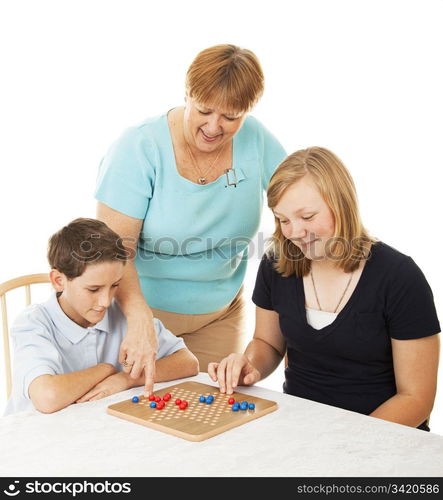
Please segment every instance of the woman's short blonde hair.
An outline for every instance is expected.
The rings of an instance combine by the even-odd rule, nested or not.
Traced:
[[[346,272],[350,272],[356,269],[361,260],[368,258],[368,247],[377,240],[369,235],[362,223],[359,211],[356,190],[351,175],[338,157],[330,151],[321,147],[312,147],[296,152],[288,156],[278,167],[271,178],[267,193],[268,205],[271,210],[275,208],[286,190],[308,174],[333,213],[335,224],[334,236],[326,245],[328,257],[336,261],[338,266]],[[281,229],[279,220],[275,217],[275,229],[266,253],[275,260],[275,269],[285,277],[295,274],[299,277],[306,276],[310,272],[311,260],[305,257],[300,248],[290,240],[284,237]]]
[[[264,75],[259,60],[252,51],[228,44],[214,46],[201,51],[195,58],[188,69],[186,79],[186,90],[188,95],[204,105],[210,104],[224,108],[231,112],[244,113],[251,110],[263,93],[264,87]]]

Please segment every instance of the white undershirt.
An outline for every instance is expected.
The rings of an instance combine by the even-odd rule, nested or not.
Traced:
[[[307,308],[306,309],[306,315],[308,324],[314,328],[314,329],[319,330],[330,324],[335,320],[339,313],[334,313]]]

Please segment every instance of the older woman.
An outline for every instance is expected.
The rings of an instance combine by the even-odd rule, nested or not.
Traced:
[[[280,165],[271,179],[268,191],[268,204],[275,216],[276,228],[271,247],[260,265],[253,297],[256,307],[256,328],[254,337],[243,354],[232,354],[219,363],[211,363],[208,370],[214,381],[218,380],[222,391],[230,393],[239,384],[252,384],[272,373],[287,352],[284,389],[286,393],[429,431],[427,423],[432,409],[436,391],[440,328],[430,288],[424,276],[412,259],[388,245],[369,236],[360,219],[354,185],[351,177],[339,159],[328,150],[315,147],[293,153]]]
[[[248,114],[263,93],[263,74],[258,59],[251,51],[231,45],[219,45],[207,49],[198,54],[187,71],[185,104],[128,129],[111,147],[101,163],[96,194],[98,202],[97,217],[122,236],[125,246],[136,251],[135,262],[128,267],[117,297],[128,323],[128,331],[121,348],[121,360],[134,378],[145,370],[146,392],[151,392],[157,343],[152,323],[154,314],[174,333],[181,336],[199,360],[201,370],[206,372],[208,360],[220,360],[231,352],[242,348],[245,312],[242,296],[242,285],[246,270],[248,243],[258,229],[262,208],[263,193],[276,166],[286,155],[281,145],[261,123]]]

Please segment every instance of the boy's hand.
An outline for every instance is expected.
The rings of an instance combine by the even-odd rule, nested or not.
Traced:
[[[128,375],[122,372],[121,372],[111,375],[99,383],[75,402],[78,403],[89,401],[97,400],[122,391],[127,390],[131,386],[129,382]]]
[[[218,363],[209,363],[208,368],[208,374],[214,382],[218,381],[221,393],[233,394],[236,385],[251,385],[257,382],[261,379],[261,373],[251,364],[249,359],[243,354],[235,354],[233,353],[228,356]]]

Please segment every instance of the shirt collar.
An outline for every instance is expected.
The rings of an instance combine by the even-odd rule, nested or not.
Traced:
[[[79,325],[67,316],[62,309],[57,299],[56,291],[54,291],[48,300],[44,305],[58,330],[71,342],[75,344],[79,342],[92,330],[98,330],[106,333],[110,333],[109,319],[108,315],[109,311],[107,310],[102,320],[95,325],[85,328]]]

